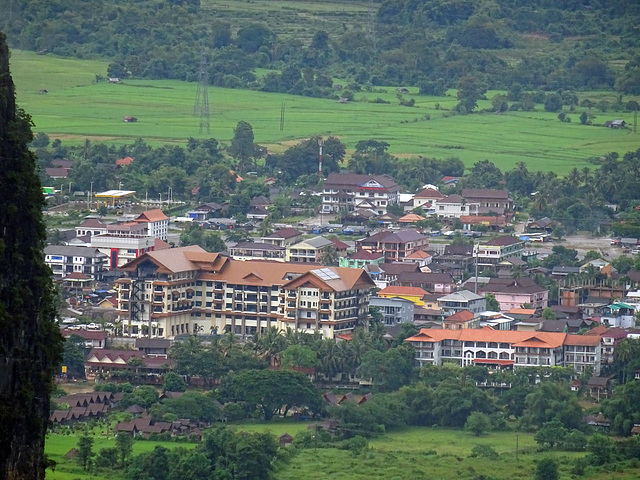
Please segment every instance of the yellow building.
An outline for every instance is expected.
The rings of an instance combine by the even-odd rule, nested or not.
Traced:
[[[388,286],[377,293],[378,296],[388,298],[399,297],[410,301],[419,306],[425,306],[424,297],[425,295],[429,295],[429,293],[423,289],[419,287],[391,286]]]

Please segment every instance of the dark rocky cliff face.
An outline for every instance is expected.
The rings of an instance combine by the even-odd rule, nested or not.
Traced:
[[[31,479],[43,479],[45,470],[44,439],[49,413],[49,396],[53,376],[60,362],[62,339],[55,323],[54,292],[50,273],[44,262],[42,250],[44,245],[45,233],[42,217],[43,195],[35,169],[35,157],[27,148],[32,138],[30,117],[16,107],[14,86],[9,69],[9,53],[4,34],[0,33],[0,453],[0,480]]]

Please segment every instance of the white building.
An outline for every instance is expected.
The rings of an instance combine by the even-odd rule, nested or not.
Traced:
[[[146,235],[166,241],[168,232],[169,222],[169,218],[159,209],[155,209],[146,211],[139,215],[134,221],[140,223],[145,223],[147,226],[147,230]]]
[[[108,256],[107,264],[109,269],[114,269],[120,267],[145,253],[154,249],[155,243],[155,238],[151,236],[123,236],[108,234],[104,234],[91,237],[91,247],[98,250]]]
[[[441,199],[435,200],[432,206],[438,218],[459,218],[462,216],[469,216],[478,215],[479,207],[479,203],[475,203],[469,202],[459,195],[453,194]]]
[[[398,203],[401,188],[393,178],[387,175],[365,175],[350,173],[331,173],[325,182],[322,194],[322,201],[321,212],[326,213],[338,212],[342,210],[353,211],[358,208],[371,209],[379,215],[387,214],[387,205]]]
[[[44,248],[45,262],[51,269],[55,278],[63,278],[72,273],[82,273],[93,278],[99,278],[101,272],[107,270],[108,262],[108,256],[95,248],[79,246],[68,246],[50,245]]]

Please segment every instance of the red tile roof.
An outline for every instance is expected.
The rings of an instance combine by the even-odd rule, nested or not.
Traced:
[[[116,161],[116,165],[123,166],[127,166],[131,164],[134,160],[134,159],[128,156],[120,159],[118,159]]]
[[[451,315],[445,318],[443,322],[452,323],[466,323],[474,318],[474,314],[467,310],[462,310]]]

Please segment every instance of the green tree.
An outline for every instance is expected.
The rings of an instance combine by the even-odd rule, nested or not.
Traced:
[[[252,127],[248,122],[240,121],[234,129],[234,134],[228,149],[229,154],[238,161],[238,170],[242,172],[249,166],[259,150],[254,142],[254,135]]]
[[[486,302],[486,306],[488,311],[499,312],[501,311],[499,302],[497,300],[494,294],[489,293],[485,295]]]
[[[125,467],[127,461],[131,456],[133,448],[133,437],[127,433],[123,432],[120,432],[116,434],[115,442],[116,440],[116,447],[121,468]]]
[[[491,430],[492,426],[490,417],[484,413],[480,412],[472,412],[467,418],[465,425],[465,429],[470,431],[476,436],[480,436],[485,433]]]
[[[77,457],[79,462],[86,472],[89,468],[91,459],[95,454],[92,449],[94,440],[93,438],[85,434],[78,439],[77,450]]]
[[[186,389],[186,383],[182,376],[174,372],[169,372],[164,375],[163,388],[164,393],[168,391],[175,392],[184,392]]]
[[[466,75],[459,80],[456,86],[457,90],[457,99],[459,100],[458,109],[462,110],[466,113],[471,113],[477,106],[477,101],[484,97],[486,92],[486,88],[478,76],[479,75]]]
[[[84,374],[85,348],[85,342],[83,338],[74,334],[65,340],[63,354],[63,365],[67,367],[67,371],[69,375],[76,376],[83,378]]]
[[[556,315],[554,311],[549,307],[545,307],[543,310],[542,315],[542,319],[545,320],[556,320]]]
[[[58,370],[62,356],[62,337],[55,321],[56,311],[54,289],[49,268],[45,265],[43,252],[46,231],[42,218],[44,203],[41,186],[36,171],[36,159],[27,147],[33,139],[30,117],[15,105],[15,90],[9,67],[9,52],[4,34],[0,33],[0,163],[2,167],[0,178],[0,197],[3,203],[0,211],[0,305],[0,350],[2,357],[0,372],[1,409],[0,416],[0,478],[17,478],[43,479],[45,474],[44,442],[50,405],[49,394],[53,385],[53,376]]]
[[[222,396],[229,400],[242,401],[260,410],[265,420],[271,420],[275,414],[284,409],[283,414],[286,415],[287,411],[293,406],[317,408],[319,404],[319,394],[309,379],[302,373],[289,370],[245,370],[238,373],[228,375],[222,385]]]
[[[316,352],[310,347],[303,345],[289,345],[282,353],[282,366],[287,367],[295,367],[312,368],[318,366],[318,358]]]
[[[535,480],[559,480],[558,464],[554,460],[546,458],[548,459],[542,459],[537,463],[536,467],[535,476]]]
[[[564,442],[568,431],[559,420],[555,419],[553,421],[544,423],[541,428],[537,431],[534,438],[539,445],[544,448],[548,448],[552,449]]]
[[[559,94],[555,93],[551,93],[546,96],[545,100],[544,105],[545,110],[549,112],[559,112],[562,108],[562,98]]]

